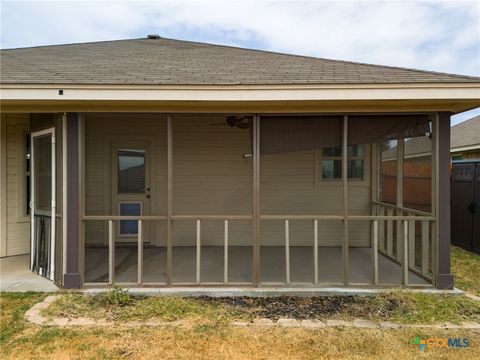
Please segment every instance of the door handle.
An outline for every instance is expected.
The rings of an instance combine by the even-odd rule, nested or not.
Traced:
[[[467,209],[468,207],[469,212],[472,212],[470,213],[475,214],[476,210],[476,202],[472,201],[468,206]]]

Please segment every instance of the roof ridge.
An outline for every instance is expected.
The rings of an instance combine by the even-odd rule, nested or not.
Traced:
[[[75,43],[71,43],[47,45],[43,45],[27,47],[23,47],[4,49],[0,49],[0,52],[15,50],[31,49],[47,47],[55,47],[90,44],[95,44],[116,42],[139,41],[153,41],[163,40],[175,42],[179,42],[226,48],[235,49],[245,51],[253,51],[261,53],[266,53],[283,56],[325,61],[328,62],[345,64],[358,65],[369,67],[400,70],[419,73],[447,76],[454,78],[460,78],[470,80],[480,80],[480,77],[476,76],[443,72],[396,66],[361,62],[346,60],[332,59],[308,55],[285,53],[271,50],[255,49],[231,45],[220,44],[197,41],[178,39],[170,38],[161,36],[159,39],[137,38],[94,41]]]

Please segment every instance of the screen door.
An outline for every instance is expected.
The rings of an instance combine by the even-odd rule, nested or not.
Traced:
[[[32,161],[31,174],[32,179],[31,184],[31,200],[30,204],[31,212],[31,270],[36,273],[52,280],[54,279],[55,229],[55,190],[55,131],[52,127],[51,129],[44,130],[32,133],[31,138],[31,157]]]

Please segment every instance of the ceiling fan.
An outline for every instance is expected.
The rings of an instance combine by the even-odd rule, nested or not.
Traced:
[[[230,116],[226,117],[225,122],[219,123],[214,123],[209,125],[214,126],[220,126],[218,125],[233,127],[231,128],[236,127],[240,129],[248,129],[249,127],[249,118],[247,117],[243,117]]]

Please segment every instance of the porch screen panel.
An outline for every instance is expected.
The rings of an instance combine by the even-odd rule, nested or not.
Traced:
[[[261,282],[265,284],[270,283],[315,283],[314,246],[314,219],[286,220],[293,215],[339,215],[343,214],[341,178],[335,178],[335,164],[339,163],[335,148],[341,147],[343,116],[287,116],[265,117],[261,116],[260,121],[260,173],[261,215],[277,215],[279,219],[261,219]],[[341,282],[343,277],[341,244],[342,226],[340,221],[318,221],[318,279],[320,283]],[[332,266],[327,270],[324,265],[327,263]],[[330,176],[323,176],[328,172]],[[325,170],[330,165],[329,171]]]
[[[174,115],[173,121],[173,214],[181,216],[188,216],[188,219],[174,219],[173,224],[173,265],[172,282],[177,283],[223,283],[224,279],[224,263],[225,225],[223,216],[252,215],[252,203],[253,163],[249,127],[250,118],[230,115]],[[252,236],[253,230],[251,221],[230,219],[228,226],[229,230],[228,239],[228,282],[252,282],[252,256],[253,248]],[[202,219],[198,231],[197,220],[202,216],[214,216],[214,219]],[[200,264],[197,264],[197,248],[200,248]],[[201,272],[197,279],[197,270]]]
[[[84,150],[85,162],[85,215],[90,216],[112,216],[123,215],[166,216],[167,182],[167,127],[166,115],[142,113],[104,113],[104,114],[85,114],[85,146]],[[113,220],[112,225],[114,281],[121,282],[136,283],[138,279],[138,220]],[[107,282],[109,278],[109,220],[89,220],[85,222],[85,260],[85,281],[90,282]],[[162,219],[154,220],[142,220],[143,253],[143,283],[166,283],[166,221]]]

